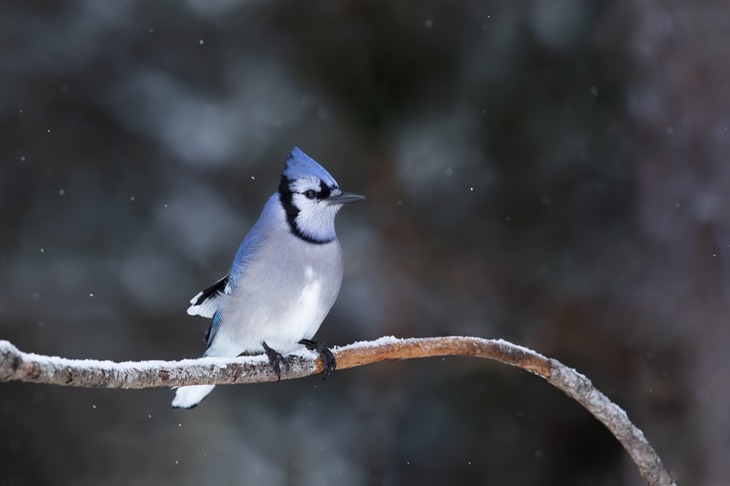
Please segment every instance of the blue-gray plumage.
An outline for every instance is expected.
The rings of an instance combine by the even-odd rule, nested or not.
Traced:
[[[295,147],[287,158],[278,191],[269,198],[258,220],[242,242],[227,275],[192,299],[188,314],[213,318],[206,337],[207,349],[204,356],[234,357],[244,353],[265,353],[278,376],[283,355],[305,346],[318,351],[322,357],[326,376],[336,367],[333,355],[325,345],[311,340],[335,301],[341,285],[343,263],[341,248],[335,233],[335,217],[342,205],[363,200],[365,196],[341,191],[336,181],[325,169],[299,149]],[[178,387],[172,404],[173,408],[192,408],[213,390],[213,385]]]

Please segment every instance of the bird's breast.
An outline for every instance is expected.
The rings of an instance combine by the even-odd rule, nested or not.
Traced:
[[[223,318],[219,333],[221,339],[244,351],[258,351],[264,341],[271,347],[282,353],[287,353],[299,348],[298,342],[302,339],[312,339],[337,298],[342,276],[342,255],[337,242],[331,247],[310,245],[279,248],[279,252],[254,261],[242,272],[231,295],[226,296],[221,308]]]
[[[322,295],[323,286],[326,282],[323,281],[322,277],[317,275],[312,267],[305,267],[302,289],[294,306],[300,314],[302,320],[312,322],[320,318],[320,323],[324,316],[320,316],[323,307],[327,307],[327,312],[330,308],[323,302]]]

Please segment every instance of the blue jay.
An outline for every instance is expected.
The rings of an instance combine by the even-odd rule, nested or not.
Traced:
[[[192,299],[187,314],[213,318],[205,338],[207,349],[204,356],[234,357],[241,354],[266,353],[272,368],[280,379],[281,363],[287,366],[283,356],[303,346],[319,353],[323,361],[325,378],[336,368],[336,361],[326,344],[311,340],[334,303],[340,288],[343,270],[342,251],[335,232],[335,216],[343,205],[360,201],[366,198],[359,194],[341,191],[335,180],[325,169],[295,146],[287,158],[278,189],[268,200],[258,220],[240,245],[227,275]],[[193,408],[214,389],[214,384],[178,387],[172,403],[172,408]]]

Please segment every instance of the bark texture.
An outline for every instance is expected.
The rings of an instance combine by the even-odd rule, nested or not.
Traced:
[[[521,368],[543,378],[578,402],[609,429],[626,450],[648,484],[660,486],[676,484],[659,457],[642,432],[629,419],[625,412],[594,387],[588,378],[556,360],[545,357],[529,349],[505,341],[470,337],[446,337],[398,339],[389,337],[367,342],[361,342],[333,349],[339,370],[385,361],[445,356],[461,356],[485,358]],[[277,379],[264,356],[250,356],[231,359],[209,358],[175,361],[155,361],[121,362],[69,359],[45,356],[22,352],[8,341],[0,341],[0,382],[19,381],[54,385],[99,388],[146,388],[201,384],[235,384],[269,382]],[[322,360],[313,351],[287,356],[289,370],[282,370],[281,379],[296,379],[322,372]]]

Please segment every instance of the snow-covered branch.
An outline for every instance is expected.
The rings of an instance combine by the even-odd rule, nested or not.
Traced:
[[[631,423],[625,412],[594,387],[585,376],[555,360],[541,355],[529,349],[500,340],[453,336],[449,337],[400,339],[386,337],[373,341],[356,343],[333,349],[339,370],[385,361],[443,356],[463,356],[487,358],[518,367],[540,376],[578,402],[608,428],[624,447],[638,467],[643,478],[651,485],[675,485],[674,481],[641,431]],[[200,384],[234,384],[276,381],[276,377],[264,355],[233,358],[205,358],[176,361],[155,361],[121,362],[58,358],[22,352],[9,342],[0,340],[0,382],[19,381],[67,386],[106,388],[145,388]],[[303,351],[287,357],[289,368],[282,371],[281,379],[291,379],[309,376],[322,371],[322,362],[315,352]]]

